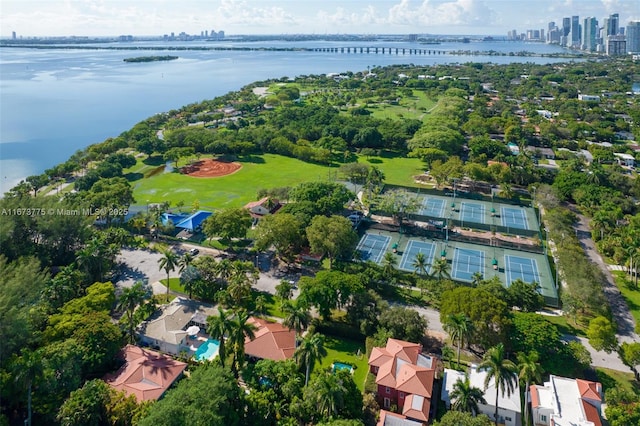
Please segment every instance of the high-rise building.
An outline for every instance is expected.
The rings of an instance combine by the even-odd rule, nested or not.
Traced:
[[[571,18],[567,17],[563,18],[563,26],[562,28],[563,32],[563,36],[568,36],[571,28]]]
[[[627,52],[625,36],[621,35],[609,35],[607,37],[606,50],[606,54],[610,56],[615,56],[626,55]]]
[[[581,33],[580,29],[579,16],[571,16],[571,27],[570,32],[569,43],[570,47],[579,48],[581,43]]]
[[[598,43],[598,23],[595,17],[589,17],[584,19],[582,27],[582,44],[581,46],[582,50],[591,51],[595,51]]]
[[[611,26],[610,27],[610,31],[611,31],[609,35],[618,35],[619,31],[619,14],[615,13],[615,14],[610,15],[610,22]]]
[[[631,21],[626,25],[627,52],[632,53],[640,53],[640,21]]]
[[[17,35],[15,31],[12,31],[12,39],[15,40],[17,39]]]

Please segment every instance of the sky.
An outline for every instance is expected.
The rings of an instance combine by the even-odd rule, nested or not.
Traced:
[[[240,34],[434,34],[479,34],[504,35],[512,28],[524,33],[527,29],[546,29],[549,21],[562,22],[562,17],[577,15],[582,17],[595,16],[602,26],[603,18],[612,13],[619,13],[621,27],[631,20],[640,20],[640,1],[636,0],[360,0],[0,0],[0,36],[7,37],[14,31],[20,36],[115,36],[127,33],[136,36],[176,33],[200,34],[204,30],[224,30],[227,35]]]

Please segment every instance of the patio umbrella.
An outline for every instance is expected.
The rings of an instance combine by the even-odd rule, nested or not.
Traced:
[[[199,327],[195,325],[188,327],[186,331],[189,336],[193,336],[197,335],[200,331],[200,327]]]

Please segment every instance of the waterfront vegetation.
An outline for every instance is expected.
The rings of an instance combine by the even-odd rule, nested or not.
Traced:
[[[168,61],[175,60],[179,58],[178,56],[165,55],[163,56],[146,56],[126,58],[122,60],[125,62],[134,63],[151,62],[164,61]]]
[[[595,348],[620,352],[627,366],[640,364],[640,343],[618,344],[615,335],[615,316],[601,287],[607,276],[589,261],[575,227],[578,212],[590,218],[593,237],[605,257],[628,268],[616,278],[636,320],[640,320],[637,280],[640,248],[639,180],[634,169],[618,164],[616,153],[637,154],[627,138],[640,139],[640,97],[628,94],[640,65],[624,58],[571,64],[471,64],[431,67],[395,66],[333,76],[303,76],[258,82],[226,95],[148,118],[120,135],[76,153],[68,161],[20,183],[0,201],[3,211],[16,212],[25,207],[44,209],[44,214],[5,214],[0,228],[0,287],[3,293],[0,302],[0,389],[4,389],[2,415],[15,425],[32,413],[36,423],[69,425],[89,406],[120,424],[160,424],[175,413],[194,420],[205,406],[218,424],[319,424],[338,420],[350,425],[375,424],[376,404],[365,388],[368,352],[391,338],[423,343],[428,350],[450,354],[455,346],[461,360],[484,361],[496,371],[525,359],[529,371],[543,367],[546,374],[601,379],[610,400],[607,412],[612,426],[625,425],[625,414],[640,410],[640,393],[632,375],[592,368],[589,352],[579,342],[563,342],[562,334],[587,336]],[[450,263],[439,260],[408,273],[397,270],[397,258],[390,254],[379,263],[352,261],[358,238],[344,212],[346,206],[365,211],[374,204],[389,217],[386,226],[397,230],[417,204],[384,184],[490,193],[512,200],[525,199],[540,206],[561,280],[562,317],[538,315],[544,304],[533,283],[513,282],[507,289],[498,281],[476,276],[471,284],[450,280]],[[136,326],[170,295],[148,297],[143,284],[115,292],[117,257],[123,247],[146,247],[146,241],[165,241],[158,267],[168,278],[168,289],[223,308],[219,315],[210,317],[208,331],[229,345],[216,363],[197,367],[159,402],[139,405],[94,379],[114,370],[115,353],[127,341],[134,341]],[[245,363],[244,342],[254,333],[247,321],[250,314],[279,318],[298,337],[294,361]],[[199,237],[227,254],[217,259],[203,253],[195,258],[175,252],[176,230],[160,220],[167,207],[185,211],[216,210],[216,215],[204,222]],[[256,292],[256,255],[268,255],[276,272],[298,270],[296,298],[287,278],[275,287],[275,295]],[[197,178],[164,168],[188,165],[207,157],[240,162],[242,169],[218,178]],[[436,307],[449,337],[444,344],[425,338],[426,320],[411,305]],[[276,214],[264,216],[253,230],[250,214],[240,207],[263,196],[288,202]],[[99,217],[46,215],[58,209],[73,211],[82,207],[101,211]],[[355,374],[331,373],[328,368],[335,361],[356,365]],[[322,263],[302,263],[300,256],[305,250],[324,258]],[[125,222],[123,212],[134,204],[147,207]],[[60,194],[44,195],[63,180],[70,185]],[[578,93],[599,94],[599,102],[577,100]],[[240,377],[251,391],[246,393],[234,383]],[[356,192],[361,192],[362,204],[350,204]]]

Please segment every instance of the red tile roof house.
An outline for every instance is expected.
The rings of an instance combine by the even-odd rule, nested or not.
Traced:
[[[115,374],[107,374],[104,378],[105,382],[117,390],[123,391],[128,395],[134,395],[138,402],[160,399],[164,393],[176,380],[182,376],[187,364],[173,359],[157,352],[131,345],[126,345],[120,355],[126,362]]]
[[[369,358],[370,372],[376,375],[377,393],[377,400],[383,408],[388,409],[394,404],[402,414],[402,418],[427,424],[431,414],[431,403],[433,387],[435,376],[434,359],[422,353],[422,345],[395,339],[388,339],[386,348],[374,347]]]
[[[281,206],[278,200],[269,197],[265,197],[260,200],[248,203],[243,207],[249,210],[252,217],[257,218],[261,218],[262,216],[275,213]]]
[[[530,386],[531,404],[531,412],[533,419],[533,424],[537,426],[602,426],[601,414],[603,398],[603,391],[601,383],[578,379],[567,378],[551,375],[548,382],[545,382],[543,386],[535,385]]]
[[[248,322],[254,325],[257,329],[254,333],[255,338],[251,340],[247,338],[245,341],[245,352],[246,356],[256,359],[268,359],[278,361],[292,358],[295,350],[295,331],[291,330],[279,323],[275,322],[269,322],[263,319],[254,317],[250,317]]]

